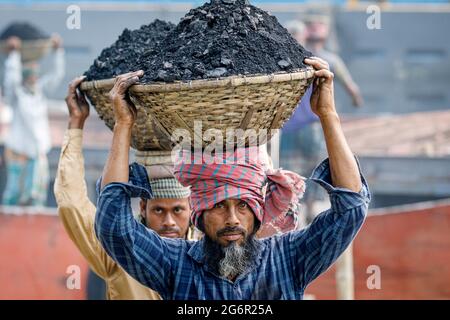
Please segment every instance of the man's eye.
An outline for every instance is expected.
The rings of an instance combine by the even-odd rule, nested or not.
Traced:
[[[244,208],[242,209],[247,208],[248,208],[248,204],[244,201],[241,201],[239,204],[239,208]]]
[[[154,212],[157,214],[162,214],[163,212],[164,211],[160,208],[156,208],[155,210],[154,208]]]
[[[174,207],[174,213],[177,213],[178,214],[182,212],[182,209],[180,207],[176,207],[175,209]]]
[[[214,208],[224,208],[224,203],[220,202],[216,204],[215,203]]]

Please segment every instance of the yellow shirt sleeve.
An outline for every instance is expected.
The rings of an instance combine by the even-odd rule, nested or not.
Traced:
[[[58,207],[58,213],[69,236],[86,259],[93,271],[106,281],[115,267],[114,261],[108,256],[95,235],[94,226],[96,208],[92,202],[88,198],[87,188],[85,180],[84,159],[82,152],[82,129],[69,129],[65,132],[54,188],[54,192]]]

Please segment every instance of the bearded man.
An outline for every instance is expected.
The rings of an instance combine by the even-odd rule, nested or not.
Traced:
[[[232,155],[235,160],[242,158],[248,162],[235,161],[218,163],[187,163],[189,157],[182,157],[182,161],[175,167],[175,175],[182,184],[191,186],[192,223],[206,234],[202,240],[195,242],[178,239],[162,239],[156,232],[146,229],[134,220],[131,212],[130,199],[136,197],[152,199],[152,191],[145,178],[146,171],[128,166],[131,130],[135,120],[136,110],[126,94],[129,87],[138,82],[143,73],[139,71],[119,76],[111,93],[116,120],[111,151],[103,173],[95,223],[96,234],[109,255],[137,280],[156,291],[165,299],[189,300],[224,299],[240,300],[301,299],[308,284],[329,268],[355,237],[366,217],[370,195],[368,187],[359,169],[358,163],[346,142],[334,104],[333,75],[329,70],[328,63],[315,57],[304,61],[315,68],[314,90],[311,96],[311,108],[320,120],[326,141],[329,158],[319,164],[311,178],[326,189],[330,197],[331,208],[317,216],[307,229],[292,231],[262,239],[255,239],[255,234],[262,224],[271,224],[280,231],[288,231],[295,217],[295,205],[304,187],[303,180],[296,174],[282,170],[265,171],[260,162],[250,160],[251,152],[247,149],[225,154],[223,160]]]

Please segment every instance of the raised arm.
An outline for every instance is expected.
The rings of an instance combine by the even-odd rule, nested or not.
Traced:
[[[103,279],[107,279],[110,272],[115,264],[102,247],[95,235],[94,226],[96,208],[93,203],[89,200],[87,190],[85,179],[84,160],[82,150],[82,141],[84,124],[89,114],[89,106],[83,94],[76,90],[79,84],[83,81],[84,77],[78,77],[72,81],[69,87],[66,102],[70,115],[68,128],[65,134],[60,156],[54,188],[54,192],[58,208],[58,213],[64,225],[66,231],[71,239],[88,262],[91,268]]]
[[[127,96],[127,91],[129,87],[138,81],[143,72],[139,71],[117,77],[114,87],[110,92],[116,121],[114,126],[112,146],[103,173],[102,179],[99,183],[100,194],[98,199],[95,226],[96,233],[101,243],[110,256],[117,262],[132,276],[143,284],[160,293],[163,299],[170,298],[170,285],[172,277],[172,261],[176,261],[183,245],[181,240],[175,240],[163,239],[154,232],[135,220],[132,213],[130,198],[135,197],[150,199],[152,195],[145,168],[137,165],[132,165],[130,169],[128,164],[131,135],[131,129],[135,121],[136,109]],[[129,169],[134,171],[131,175]]]
[[[64,50],[62,46],[62,38],[58,35],[53,35],[51,40],[53,49],[52,64],[50,67],[49,71],[42,76],[39,81],[40,86],[46,93],[50,93],[54,91],[60,84],[65,74],[65,55]]]
[[[354,81],[344,61],[337,55],[335,55],[334,68],[335,78],[340,81],[343,85],[345,89],[351,97],[352,99],[353,106],[357,107],[361,107],[364,102],[358,86]]]
[[[325,188],[329,195],[331,204],[330,209],[318,215],[308,227],[302,230],[288,234],[284,238],[292,253],[293,268],[298,280],[297,285],[303,290],[313,280],[332,265],[353,240],[363,223],[367,213],[368,205],[370,201],[370,193],[366,182],[360,171],[359,165],[345,139],[334,104],[333,83],[333,75],[329,70],[328,64],[321,59],[313,58],[304,61],[316,68],[314,90],[311,99],[311,107],[320,119],[324,133],[329,157],[316,168],[311,179]]]
[[[313,92],[311,98],[311,110],[319,117],[323,130],[327,148],[330,164],[332,183],[333,187],[340,187],[345,188],[358,193],[362,187],[358,166],[354,156],[346,140],[342,130],[339,117],[335,107],[334,98],[334,86],[333,81],[334,75],[329,69],[328,63],[320,58],[315,57],[311,59],[305,59],[305,61],[316,69],[315,73],[316,79],[315,79]]]
[[[21,40],[16,37],[10,37],[7,41],[7,51],[8,55],[5,61],[4,76],[4,95],[7,103],[14,105],[14,100],[17,96],[17,91],[22,84],[22,67],[20,51],[19,50],[21,46]]]
[[[128,169],[129,163],[129,153],[131,142],[131,132],[136,116],[136,108],[129,99],[127,91],[130,86],[138,82],[140,77],[143,75],[143,71],[128,73],[117,77],[115,84],[110,93],[110,99],[112,100],[115,118],[115,123],[113,133],[113,139],[111,148],[102,176],[101,188],[112,182],[128,183],[129,179],[129,173]]]

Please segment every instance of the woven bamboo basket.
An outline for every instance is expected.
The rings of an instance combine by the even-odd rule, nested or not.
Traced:
[[[158,83],[132,86],[129,91],[130,99],[135,103],[137,110],[137,120],[132,131],[132,146],[138,150],[170,150],[173,146],[171,135],[179,128],[189,133],[193,145],[196,139],[206,146],[211,143],[202,139],[204,132],[210,129],[219,130],[225,142],[226,136],[226,131],[230,129],[254,129],[258,133],[262,130],[267,130],[267,137],[258,140],[258,144],[262,144],[272,137],[273,129],[280,129],[293,113],[301,98],[312,81],[314,76],[314,70],[309,67],[292,73],[252,76],[235,76],[218,79],[186,81],[171,83]],[[113,111],[108,95],[114,83],[114,79],[85,82],[81,85],[81,89],[85,92],[96,109],[100,117],[111,130],[114,125]],[[200,131],[194,131],[194,121],[201,121],[201,138]]]
[[[27,62],[40,60],[43,57],[48,53],[52,46],[51,39],[40,39],[36,40],[22,40],[20,52],[21,52],[21,58],[23,62]],[[0,43],[0,48],[3,52],[6,48],[6,40],[2,40]]]

